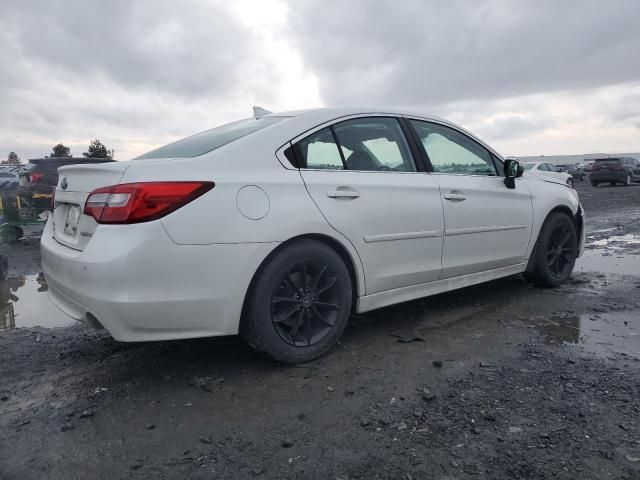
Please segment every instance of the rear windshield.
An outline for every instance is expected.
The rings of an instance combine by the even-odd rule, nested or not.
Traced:
[[[616,165],[620,163],[620,159],[598,159],[597,158],[596,163],[603,165],[601,164],[610,165]]]
[[[525,170],[529,170],[533,168],[535,165],[535,163],[525,163],[524,166]]]
[[[146,153],[134,159],[169,158],[190,158],[199,156],[212,151],[222,146],[269,126],[279,122],[288,117],[267,116],[256,119],[253,118],[241,120],[223,125],[174,142]]]

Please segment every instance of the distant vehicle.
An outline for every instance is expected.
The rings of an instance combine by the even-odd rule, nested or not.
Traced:
[[[14,189],[18,187],[19,183],[19,177],[18,173],[13,172],[4,170],[0,170],[0,189],[5,190]]]
[[[71,317],[94,327],[102,326],[118,341],[151,341],[241,333],[252,347],[281,361],[293,363],[309,361],[328,351],[338,340],[352,314],[520,273],[541,286],[556,287],[568,279],[584,241],[583,215],[577,192],[559,178],[545,179],[525,173],[516,160],[504,159],[493,149],[453,123],[431,117],[377,109],[320,109],[309,111],[266,114],[230,123],[153,150],[131,161],[100,165],[62,167],[55,195],[55,209],[49,217],[41,239],[42,264],[50,299]]]
[[[0,164],[0,172],[10,172],[17,173],[25,166],[22,164]]]
[[[627,186],[631,185],[634,182],[640,182],[640,161],[632,157],[606,158],[596,159],[592,165],[590,173],[590,181],[592,186],[597,186],[601,183],[608,183],[611,185],[621,184]]]
[[[584,170],[581,165],[575,164],[565,164],[563,165],[557,165],[558,171],[571,175],[574,180],[582,181],[586,178],[586,174]]]
[[[53,193],[58,182],[58,168],[64,166],[79,164],[91,164],[111,162],[115,160],[103,158],[69,157],[53,157],[51,158],[30,159],[24,167],[19,173],[19,182],[18,195],[29,203],[29,205],[37,210],[43,210],[50,209]]]
[[[524,165],[525,170],[530,173],[543,179],[558,181],[559,180],[571,187],[573,187],[573,179],[570,174],[558,170],[556,166],[547,162],[525,162]]]

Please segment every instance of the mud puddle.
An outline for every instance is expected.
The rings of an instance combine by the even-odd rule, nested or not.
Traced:
[[[48,298],[46,281],[41,274],[37,274],[13,277],[9,277],[6,281],[0,282],[0,331],[18,328],[25,328],[38,326],[48,328],[69,326],[75,323],[72,319],[55,307]]]
[[[580,346],[583,350],[601,355],[617,353],[621,353],[640,359],[640,312],[636,310],[618,312],[593,312],[581,315],[573,314],[560,314],[534,320],[532,325],[543,334],[548,343]]]
[[[636,255],[599,248],[599,249],[586,249],[583,256],[576,261],[574,271],[581,272],[599,272],[609,274],[635,275],[640,274],[640,255]]]

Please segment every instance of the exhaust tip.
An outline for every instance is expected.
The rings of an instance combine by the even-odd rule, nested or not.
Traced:
[[[105,328],[104,327],[94,315],[90,313],[86,313],[86,323],[92,328],[101,330]]]

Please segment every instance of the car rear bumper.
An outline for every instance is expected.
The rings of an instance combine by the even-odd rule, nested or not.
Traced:
[[[74,319],[93,326],[102,326],[118,341],[141,341],[189,338],[233,334],[237,333],[244,297],[252,276],[261,262],[278,243],[215,244],[211,245],[178,245],[172,242],[159,221],[127,226],[99,226],[83,252],[59,244],[54,237],[50,220],[44,229],[41,245],[43,271],[48,283],[50,300]]]
[[[590,175],[590,180],[593,182],[612,182],[610,181],[619,182],[625,182],[628,175],[626,171],[607,171],[603,172],[599,171],[597,172],[592,172]]]

